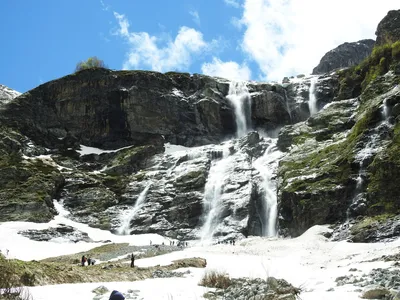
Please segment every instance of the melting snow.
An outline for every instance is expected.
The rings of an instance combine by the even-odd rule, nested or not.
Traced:
[[[301,236],[294,239],[284,239],[253,237],[237,242],[235,246],[225,245],[204,246],[199,245],[177,252],[151,258],[136,260],[137,267],[145,267],[170,264],[173,260],[194,257],[204,257],[207,261],[207,269],[200,269],[190,268],[191,273],[182,278],[150,279],[142,281],[71,284],[31,287],[30,292],[35,300],[41,300],[54,299],[54,294],[59,299],[91,299],[95,296],[91,291],[102,284],[111,290],[100,299],[108,299],[110,292],[115,289],[121,291],[125,296],[129,294],[129,290],[134,290],[143,299],[205,299],[201,296],[209,289],[197,285],[206,270],[215,270],[227,272],[231,277],[256,277],[265,278],[272,276],[285,279],[296,286],[301,286],[304,291],[301,295],[301,299],[306,300],[327,299],[357,300],[359,296],[358,288],[350,284],[339,287],[336,286],[335,279],[340,276],[349,275],[349,268],[357,268],[356,276],[370,272],[373,268],[389,267],[391,263],[381,261],[367,262],[375,258],[397,253],[400,246],[400,239],[390,243],[378,243],[370,244],[339,242],[329,242],[320,233],[331,231],[325,226],[314,226]],[[15,251],[15,245],[31,253],[41,250],[30,248],[29,239],[16,239],[15,232],[12,238],[7,240],[8,246]],[[52,252],[44,249],[49,247],[50,242],[36,242],[41,243],[43,251],[49,256],[60,255],[58,251]],[[4,223],[1,228],[1,240],[3,245],[3,238],[11,233],[4,230]],[[25,223],[25,228],[32,227],[32,224]],[[335,289],[328,292],[331,288]]]
[[[89,154],[95,154],[108,153],[112,153],[117,152],[121,150],[130,148],[132,145],[113,150],[105,150],[98,148],[81,145],[80,144],[80,149],[82,150],[77,150],[77,152],[79,152],[81,156]]]

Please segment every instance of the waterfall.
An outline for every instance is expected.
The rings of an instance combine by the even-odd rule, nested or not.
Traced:
[[[289,115],[290,121],[292,124],[292,115],[290,107],[288,100],[287,93],[286,89],[283,89],[284,93],[284,98],[287,111]]]
[[[229,167],[230,161],[228,154],[228,149],[224,149],[222,160],[214,161],[209,171],[209,175],[205,186],[204,197],[204,203],[203,201],[205,219],[204,223],[200,231],[200,237],[202,241],[211,240],[213,236],[215,230],[220,221],[220,216],[223,209],[223,203],[221,198],[223,190],[223,186],[226,174]]]
[[[245,82],[235,82],[230,82],[228,95],[225,97],[231,102],[234,107],[235,116],[237,128],[237,137],[241,137],[245,135],[248,131],[247,124],[249,118],[247,116],[250,112],[250,95]]]
[[[389,106],[387,104],[387,98],[385,98],[383,102],[383,108],[382,113],[383,121],[387,121],[390,115]]]
[[[310,117],[318,112],[317,101],[315,93],[316,85],[317,81],[317,77],[312,77],[310,81],[309,95],[309,99],[308,106],[309,104]]]
[[[122,221],[122,225],[118,228],[118,233],[122,235],[126,235],[130,233],[130,223],[133,218],[136,214],[139,209],[140,209],[146,198],[146,196],[152,183],[151,181],[139,195],[134,206],[133,207],[127,214],[123,216]]]
[[[264,236],[273,237],[271,236],[276,236],[277,212],[277,200],[276,185],[274,179],[273,181],[274,174],[278,166],[279,159],[282,153],[276,148],[276,141],[274,138],[271,143],[266,150],[263,156],[254,161],[253,165],[255,169],[259,172],[262,180],[262,189],[263,205],[265,209],[264,222],[262,230]]]

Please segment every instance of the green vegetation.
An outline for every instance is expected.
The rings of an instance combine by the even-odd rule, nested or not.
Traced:
[[[94,56],[95,57],[89,57],[86,61],[82,61],[77,64],[76,67],[75,72],[79,72],[79,71],[87,69],[100,68],[107,68],[103,61]]]
[[[400,174],[400,123],[396,123],[393,133],[393,137],[389,145],[383,152],[376,156],[369,169],[370,182],[368,186],[368,191],[372,204],[369,213],[372,214],[376,214],[388,212],[396,213],[400,212],[400,200],[397,181],[394,179],[399,178]]]
[[[13,287],[24,286],[71,283],[96,282],[127,281],[144,280],[153,276],[154,271],[159,270],[171,271],[180,268],[194,267],[203,268],[207,265],[203,258],[189,258],[175,261],[171,264],[166,266],[158,266],[146,268],[130,268],[130,264],[122,264],[117,262],[100,264],[92,266],[81,267],[79,263],[79,258],[77,263],[54,259],[54,262],[40,261],[35,261],[7,260],[0,256],[0,288],[6,288],[12,285]]]
[[[400,58],[400,41],[396,42],[374,47],[371,55],[358,65],[342,71],[338,72],[340,79],[339,99],[344,99],[358,96],[361,92],[365,90],[369,83],[376,79],[379,76],[383,75],[390,70],[393,66]]]
[[[29,291],[22,286],[33,286],[35,283],[35,274],[27,271],[21,272],[16,264],[12,261],[6,260],[0,253],[0,289],[2,289],[0,296],[0,299],[19,300],[27,300],[32,299],[30,296]]]

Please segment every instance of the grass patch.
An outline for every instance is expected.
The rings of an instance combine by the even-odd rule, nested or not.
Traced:
[[[224,289],[228,288],[231,284],[231,280],[229,276],[225,273],[220,272],[216,271],[209,271],[205,273],[200,282],[199,285],[212,288]]]

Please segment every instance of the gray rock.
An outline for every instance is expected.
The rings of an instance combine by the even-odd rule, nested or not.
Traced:
[[[377,35],[376,42],[377,45],[382,45],[388,43],[392,43],[400,40],[400,10],[390,10],[387,14],[380,22],[377,27],[376,34]]]
[[[366,299],[383,299],[391,293],[385,288],[383,288],[379,286],[369,286],[367,287],[366,287],[361,296],[361,298]]]
[[[313,70],[312,74],[322,74],[327,73],[336,69],[350,67],[358,64],[368,56],[371,54],[375,41],[368,39],[366,40],[361,40],[357,42],[349,43],[344,43],[326,53],[321,59],[320,63]]]
[[[52,239],[59,238],[63,238],[75,243],[82,241],[87,242],[93,242],[92,238],[89,238],[88,234],[80,231],[70,226],[65,225],[61,225],[47,229],[39,230],[32,229],[18,232],[20,234],[33,240],[38,241],[48,241]]]

